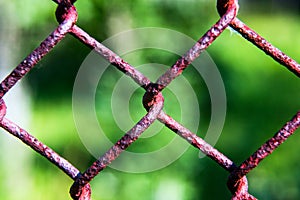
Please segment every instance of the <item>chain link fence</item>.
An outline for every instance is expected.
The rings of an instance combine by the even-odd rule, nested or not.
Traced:
[[[77,17],[77,12],[74,4],[75,0],[53,0],[58,6],[56,12],[56,17],[59,24],[57,28],[31,53],[1,82],[0,89],[0,126],[8,132],[19,139],[55,165],[71,178],[74,182],[70,189],[70,194],[73,199],[87,200],[91,198],[91,192],[90,181],[109,165],[133,143],[137,140],[142,133],[155,121],[159,121],[176,134],[209,157],[229,173],[227,185],[232,194],[232,199],[257,199],[248,193],[248,184],[246,176],[250,171],[258,166],[261,161],[269,155],[292,135],[300,125],[300,111],[296,112],[294,116],[271,138],[255,151],[252,155],[239,165],[236,164],[222,153],[195,134],[179,123],[162,110],[164,107],[164,98],[161,92],[177,77],[205,50],[220,36],[225,29],[229,26],[242,35],[243,37],[298,77],[300,77],[300,65],[271,44],[237,18],[237,14],[239,7],[237,0],[218,0],[217,5],[217,9],[221,17],[181,58],[154,82],[153,82],[134,67],[125,61],[115,53],[96,40],[86,32],[76,25]],[[2,98],[14,87],[16,83],[24,77],[33,67],[61,41],[68,33],[96,52],[119,70],[135,81],[140,86],[146,91],[143,97],[143,105],[147,112],[145,116],[108,150],[104,155],[100,157],[88,168],[82,173],[74,166],[52,149],[47,146],[12,121],[6,118],[6,104]]]

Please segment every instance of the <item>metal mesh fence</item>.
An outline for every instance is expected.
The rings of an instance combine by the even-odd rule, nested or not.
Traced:
[[[0,126],[39,153],[59,168],[67,175],[75,181],[71,187],[70,192],[72,199],[77,199],[86,200],[91,198],[91,192],[90,181],[113,161],[128,147],[137,140],[142,133],[155,121],[158,120],[193,146],[201,151],[230,173],[229,174],[227,185],[232,194],[232,199],[257,199],[248,193],[248,185],[246,175],[253,169],[258,166],[261,161],[269,155],[295,132],[300,125],[300,113],[299,111],[271,138],[266,142],[255,152],[241,164],[237,165],[223,154],[202,139],[169,116],[162,110],[164,106],[164,99],[162,92],[174,79],[182,74],[183,70],[187,68],[202,52],[209,47],[220,34],[229,26],[241,34],[244,38],[252,43],[297,76],[300,77],[300,65],[295,61],[286,55],[244,24],[236,17],[239,8],[237,0],[218,0],[217,7],[219,13],[221,17],[197,42],[165,73],[160,76],[156,82],[152,82],[134,67],[125,61],[112,51],[96,40],[83,30],[76,25],[77,17],[76,9],[73,4],[75,0],[53,0],[58,6],[56,12],[56,16],[59,23],[58,27],[29,55],[1,82],[0,89]],[[114,66],[133,80],[146,91],[143,97],[143,105],[148,113],[102,156],[98,159],[85,171],[81,172],[74,166],[47,146],[38,140],[16,124],[5,117],[6,113],[6,106],[2,98],[21,79],[57,44],[68,34],[70,34],[95,51],[102,56]]]

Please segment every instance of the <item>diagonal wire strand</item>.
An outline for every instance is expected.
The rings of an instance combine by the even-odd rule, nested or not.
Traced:
[[[90,48],[94,50],[100,55],[104,57],[107,61],[116,67],[121,71],[132,78],[136,83],[145,89],[150,84],[150,80],[140,72],[128,63],[126,62],[115,53],[111,50],[103,45],[77,26],[75,25],[71,30],[72,35],[74,36],[89,47]]]
[[[2,118],[4,119],[0,122],[0,126],[8,132],[19,139],[24,143],[29,146],[35,151],[47,159],[62,170],[63,171],[70,177],[73,179],[78,175],[79,171],[78,169],[77,169],[71,164],[66,160],[60,156],[54,151],[52,149],[45,145],[33,136],[10,120],[6,118]]]
[[[268,156],[277,148],[283,143],[299,128],[300,124],[300,110],[296,115],[281,128],[274,136],[265,143],[253,154],[231,173],[229,181],[234,183],[247,174],[253,169],[258,166],[259,163]]]
[[[236,18],[231,22],[230,26],[235,30],[240,33],[243,37],[252,43],[260,49],[270,56],[276,61],[287,68],[289,70],[297,76],[300,77],[300,64],[299,64],[294,60],[285,54],[262,37],[253,30],[250,28],[237,18]]]
[[[226,11],[216,23],[216,24],[211,27],[198,41],[191,49],[187,51],[185,55],[184,55],[179,59],[176,62],[166,73],[159,77],[157,81],[156,82],[159,86],[159,90],[162,91],[165,87],[171,83],[171,81],[181,74],[200,54],[211,45],[218,36],[228,27],[232,20],[236,17],[238,10],[238,5],[236,0],[229,0],[229,2],[231,2],[230,6],[228,7]]]
[[[67,11],[71,13],[69,13],[69,17],[60,24],[42,43],[17,66],[1,83],[0,86],[0,99],[22,78],[51,50],[55,47],[56,44],[62,40],[71,28],[75,23],[77,19],[77,13],[75,9],[74,11],[74,7],[72,7]]]
[[[193,133],[182,125],[177,122],[171,117],[166,114],[162,111],[158,116],[158,120],[166,126],[171,130],[183,138],[192,145],[200,150],[206,155],[216,162],[222,167],[226,170],[230,172],[231,171],[236,167],[234,163],[228,158],[206,142],[201,138],[195,134]]]
[[[163,107],[163,98],[161,92],[155,97],[155,101],[147,114],[131,129],[112,147],[102,156],[95,161],[85,172],[78,177],[70,189],[70,193],[73,199],[78,199],[82,192],[82,188],[93,179],[96,175],[110,164],[114,160],[128,147],[135,141],[139,138],[139,137],[156,119]]]

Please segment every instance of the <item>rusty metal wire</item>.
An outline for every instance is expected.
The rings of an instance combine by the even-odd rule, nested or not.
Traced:
[[[112,162],[128,147],[157,119],[175,133],[200,150],[222,167],[229,172],[228,187],[232,194],[232,199],[238,200],[245,199],[250,200],[257,199],[248,193],[248,182],[246,176],[251,170],[258,166],[263,159],[268,156],[294,133],[300,127],[300,111],[289,121],[270,139],[260,147],[257,151],[238,166],[226,156],[162,111],[164,104],[164,100],[161,91],[165,88],[189,66],[204,50],[208,48],[221,33],[229,26],[230,26],[240,33],[244,38],[251,42],[270,56],[276,61],[286,67],[297,76],[300,77],[300,66],[297,62],[290,58],[240,21],[236,16],[239,8],[237,0],[218,0],[217,7],[218,11],[221,16],[219,20],[199,39],[197,43],[186,52],[165,74],[161,75],[157,81],[153,83],[145,76],[135,68],[121,58],[115,53],[96,40],[76,25],[77,15],[76,9],[73,4],[75,0],[52,0],[59,5],[55,13],[59,24],[57,28],[28,56],[1,82],[0,89],[0,126],[8,132],[29,146],[35,151],[46,158],[60,169],[67,175],[75,181],[71,187],[70,192],[72,199],[89,200],[91,195],[90,181],[100,172]],[[81,173],[70,163],[55,152],[19,126],[5,117],[7,109],[2,97],[21,79],[58,43],[69,33],[75,37],[84,44],[94,50],[122,72],[131,78],[146,91],[143,97],[143,104],[148,113],[112,147],[102,156],[97,159],[85,172]]]

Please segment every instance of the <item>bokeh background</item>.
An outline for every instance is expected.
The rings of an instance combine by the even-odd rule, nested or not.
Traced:
[[[227,97],[227,115],[223,132],[215,147],[238,164],[249,156],[299,110],[300,82],[298,78],[234,32],[226,30],[207,50],[220,70],[225,85]],[[73,119],[72,108],[72,89],[76,74],[84,58],[89,54],[90,50],[71,36],[67,37],[55,47],[6,97],[9,117],[74,164],[79,170],[84,171],[95,159],[85,148],[79,139]],[[226,186],[228,173],[208,158],[198,158],[198,151],[191,146],[181,158],[167,167],[157,171],[143,174],[131,174],[107,168],[92,181],[92,195],[94,200],[137,199],[154,200],[166,199],[179,200],[202,199],[230,199],[230,193]],[[76,6],[79,14],[78,25],[100,41],[120,32],[134,28],[147,27],[163,27],[181,32],[197,40],[219,19],[216,9],[216,1],[200,0],[134,0],[129,2],[118,0],[107,1],[93,0],[88,1],[78,0]],[[13,200],[18,199],[70,199],[68,191],[73,181],[45,159],[4,131],[0,136],[0,171],[0,193],[1,199]],[[33,0],[9,1],[0,0],[0,70],[2,79],[57,26],[54,14],[56,7],[54,2]],[[280,0],[247,1],[240,1],[239,18],[284,52],[299,61],[300,29],[300,2],[295,0],[284,1]],[[250,193],[260,199],[296,199],[300,198],[299,147],[300,138],[298,132],[248,175]],[[198,135],[203,136],[209,122],[210,112],[210,103],[209,94],[205,93],[205,84],[199,76],[193,76],[193,69],[188,69],[183,73],[189,79],[195,91],[203,91],[198,93],[201,120]],[[173,55],[146,52],[141,56],[144,63],[159,62],[170,65],[176,61],[177,57]],[[145,112],[135,104],[140,102],[140,95],[134,95],[129,107],[134,119],[138,120]],[[152,149],[151,143],[137,142],[130,150],[142,150],[146,152]],[[101,93],[107,95],[104,99],[109,99],[111,92],[111,85],[117,80],[105,79],[106,86]],[[109,112],[96,113],[109,122],[114,120]],[[122,76],[117,70],[111,69],[107,73],[111,75]],[[112,133],[119,131],[118,127],[109,126]],[[176,102],[173,107],[168,105],[176,114]],[[111,135],[112,141],[116,141],[118,137]],[[99,100],[97,107],[103,103]]]

